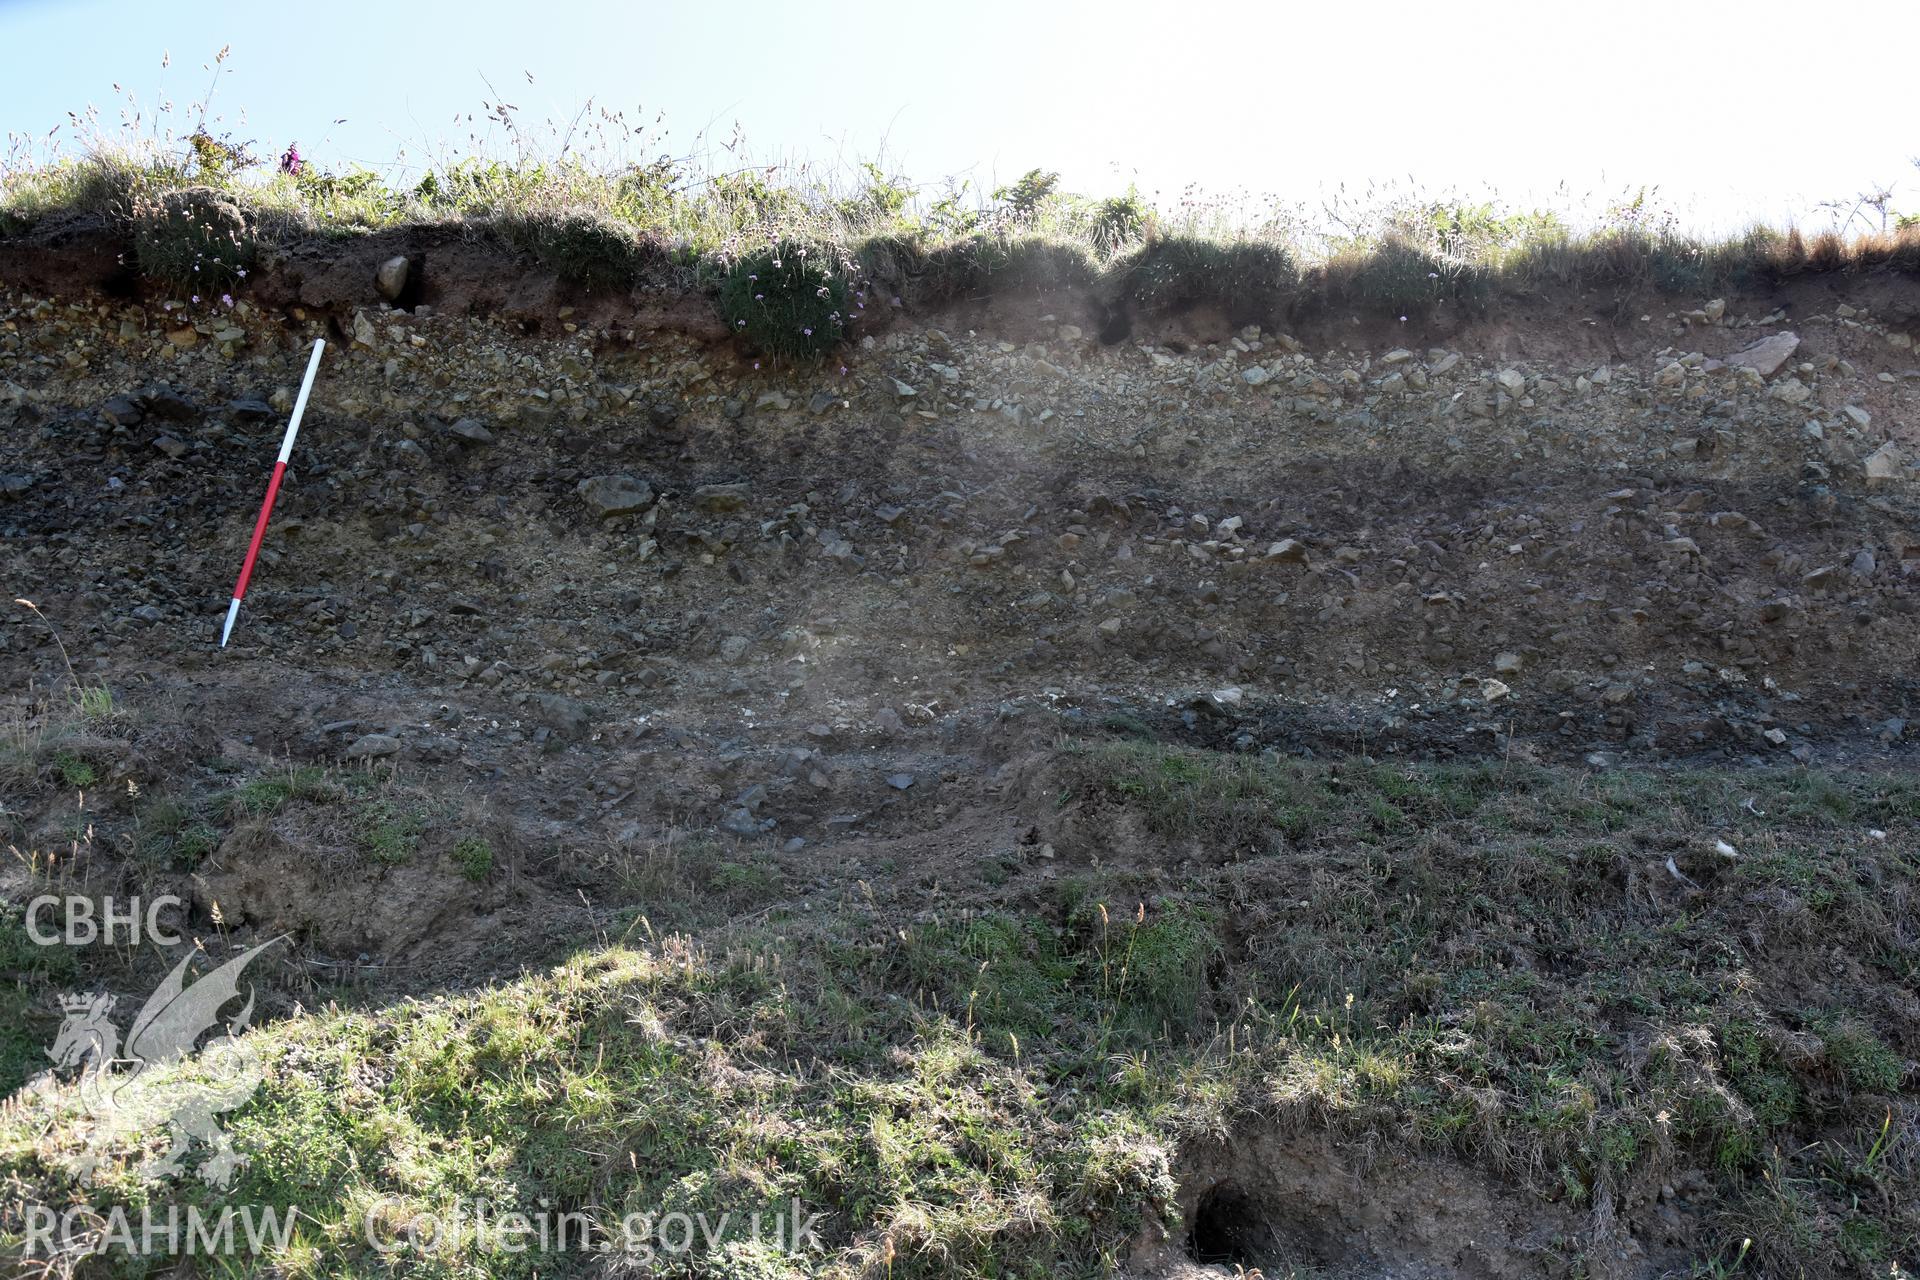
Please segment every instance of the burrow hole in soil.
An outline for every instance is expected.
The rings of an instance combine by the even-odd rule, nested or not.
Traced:
[[[426,301],[426,256],[423,252],[415,258],[410,265],[405,282],[393,305],[398,309],[410,313],[416,312],[418,307]]]
[[[1273,1262],[1277,1244],[1265,1210],[1258,1201],[1232,1182],[1223,1182],[1207,1190],[1196,1206],[1187,1243],[1187,1253],[1197,1263],[1255,1267]]]

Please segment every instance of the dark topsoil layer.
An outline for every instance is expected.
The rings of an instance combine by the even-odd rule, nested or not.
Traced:
[[[1312,276],[1277,301],[1244,294],[1233,281],[1202,276],[1169,307],[1148,307],[1100,283],[1075,284],[1046,271],[999,275],[942,269],[915,251],[875,254],[877,304],[863,318],[866,333],[881,333],[903,320],[992,328],[994,336],[1020,342],[1052,332],[1032,303],[1110,344],[1128,339],[1220,341],[1248,322],[1288,331],[1311,347],[1333,344],[1379,347],[1477,342],[1482,330],[1526,322],[1559,330],[1602,329],[1598,335],[1617,357],[1629,346],[1603,332],[1646,311],[1695,308],[1705,299],[1635,287],[1495,286],[1471,303],[1455,299],[1428,305],[1346,296],[1339,282]],[[708,343],[732,342],[712,300],[693,284],[693,272],[656,252],[631,290],[591,289],[566,281],[482,223],[399,226],[351,236],[310,235],[269,249],[246,291],[255,303],[268,310],[299,306],[337,314],[381,301],[372,286],[378,265],[397,255],[412,265],[400,307],[493,316],[531,333],[550,332],[566,321],[616,332],[675,331]],[[23,235],[0,239],[0,283],[58,296],[161,297],[134,269],[130,232],[96,214],[48,217]],[[1790,315],[1847,301],[1898,326],[1920,333],[1920,281],[1903,251],[1894,264],[1825,266],[1804,261],[1790,273],[1758,267],[1744,290],[1716,289],[1762,313],[1778,308]]]

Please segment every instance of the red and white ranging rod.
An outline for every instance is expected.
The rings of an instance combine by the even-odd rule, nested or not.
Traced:
[[[324,340],[316,339],[308,366],[293,409],[291,418],[260,509],[246,555],[236,583],[226,616],[220,643],[222,649],[226,646],[239,612],[281,482],[289,463],[299,427],[324,350]]]

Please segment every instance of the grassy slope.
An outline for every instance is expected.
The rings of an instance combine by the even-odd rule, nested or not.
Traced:
[[[1748,1252],[1774,1274],[1883,1274],[1917,1244],[1910,1025],[1898,1021],[1920,957],[1912,934],[1920,787],[1911,777],[1635,772],[1595,775],[1519,767],[1277,762],[1106,739],[1061,746],[1062,802],[1169,842],[1250,851],[1223,869],[1108,873],[1058,881],[970,918],[912,922],[857,891],[803,911],[763,880],[752,891],[773,901],[730,929],[700,889],[650,901],[623,943],[589,945],[561,967],[470,994],[303,1015],[257,1034],[271,1065],[266,1085],[229,1126],[254,1160],[229,1203],[298,1204],[308,1216],[292,1249],[269,1260],[286,1275],[381,1275],[390,1265],[364,1243],[369,1212],[389,1230],[462,1199],[582,1211],[604,1226],[631,1212],[776,1210],[794,1200],[827,1213],[824,1253],[795,1258],[737,1243],[694,1255],[693,1275],[851,1274],[875,1264],[894,1276],[1099,1274],[1173,1194],[1170,1163],[1182,1138],[1271,1125],[1384,1136],[1393,1146],[1450,1150],[1578,1210],[1600,1190],[1700,1167],[1718,1182],[1719,1215],[1702,1225],[1701,1263]],[[45,1100],[11,1109],[0,1128],[5,1204],[143,1199],[128,1150],[103,1191],[80,1192],[57,1163],[76,1121]],[[404,803],[311,777],[241,781],[222,803],[188,808],[218,827],[264,805],[359,804],[369,814],[365,857],[383,857],[379,823]],[[556,1275],[555,1258],[499,1252],[464,1237],[404,1258],[406,1275]],[[48,989],[7,942],[15,1003]]]

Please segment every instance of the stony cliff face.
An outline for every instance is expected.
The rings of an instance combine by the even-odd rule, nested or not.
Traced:
[[[83,633],[89,660],[253,681],[263,662],[365,682],[397,677],[515,709],[538,697],[591,698],[602,729],[761,702],[755,714],[870,725],[881,712],[938,716],[1038,695],[1151,708],[1192,703],[1254,747],[1303,745],[1322,733],[1364,733],[1378,749],[1481,750],[1508,734],[1554,757],[1833,756],[1899,744],[1915,667],[1920,372],[1907,330],[1844,302],[1762,311],[1716,300],[1696,312],[1603,324],[1573,308],[1530,308],[1450,334],[1442,345],[1297,338],[1188,317],[1111,346],[1090,337],[1069,297],[896,322],[821,368],[776,371],[678,327],[604,329],[559,306],[545,325],[368,303],[345,311],[153,305],[12,292],[4,300],[6,459],[1,525],[15,584]],[[236,655],[206,651],[309,341],[331,342]],[[483,746],[414,732],[403,750],[454,759]],[[286,709],[289,731],[351,718],[311,703]],[[16,616],[4,643],[26,661],[44,636]]]

